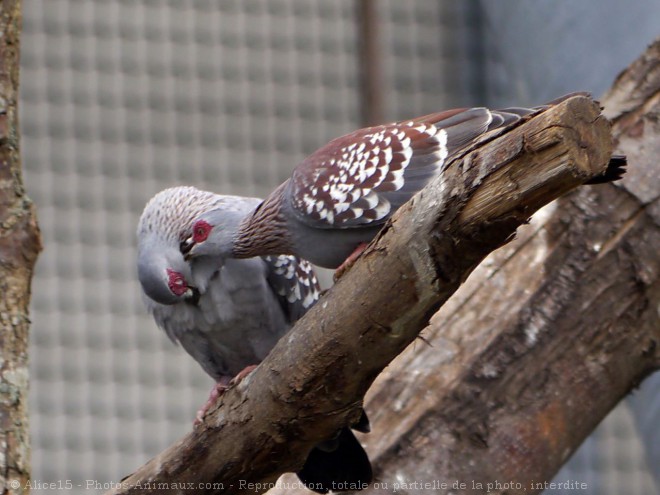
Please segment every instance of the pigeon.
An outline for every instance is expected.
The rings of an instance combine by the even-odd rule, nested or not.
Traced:
[[[526,116],[542,110],[573,95],[568,95],[541,107],[492,110],[483,107],[449,110],[403,121],[361,129],[333,140],[309,156],[296,167],[291,177],[278,187],[250,213],[241,219],[220,217],[207,212],[195,221],[191,235],[181,248],[189,260],[213,251],[228,257],[243,258],[260,255],[287,254],[299,256],[321,267],[342,269],[351,264],[397,209],[441,173],[450,159],[487,132],[513,124]],[[626,163],[625,156],[613,156],[607,171],[588,183],[609,182],[620,178]],[[214,229],[223,231],[212,236]],[[204,247],[209,242],[215,246]]]
[[[319,286],[314,270],[308,262],[291,255],[278,255],[238,259],[212,254],[186,262],[180,250],[180,243],[190,235],[194,219],[208,210],[223,211],[226,218],[243,218],[260,203],[261,199],[219,195],[187,186],[167,189],[155,195],[147,204],[140,218],[137,231],[138,246],[137,271],[147,309],[172,341],[181,345],[217,383],[204,406],[198,414],[198,422],[235,377],[239,379],[264,359],[277,342],[318,299],[320,294]],[[349,428],[343,428],[336,436],[313,449],[298,476],[307,486],[320,493],[326,493],[335,486],[365,484],[371,482],[372,470],[367,455]],[[370,431],[365,414],[354,427],[358,431]]]

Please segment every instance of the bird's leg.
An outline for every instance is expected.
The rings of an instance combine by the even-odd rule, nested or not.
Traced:
[[[204,417],[217,400],[229,387],[231,380],[229,377],[222,377],[213,387],[210,392],[207,400],[202,407],[198,410],[196,414],[196,418],[194,422],[194,426],[197,426],[202,423]]]
[[[234,386],[241,382],[244,378],[256,369],[258,365],[250,365],[245,368],[241,371],[231,380],[229,384],[230,386]]]
[[[368,244],[362,241],[356,248],[336,270],[333,278],[335,282],[339,280],[353,265],[357,259],[362,253],[366,248]]]
[[[234,378],[224,377],[219,380],[211,390],[208,398],[205,404],[198,410],[194,424],[196,426],[202,423],[204,417],[217,400],[221,396],[231,387],[235,386],[241,381],[257,367],[257,365],[249,365],[237,374]]]

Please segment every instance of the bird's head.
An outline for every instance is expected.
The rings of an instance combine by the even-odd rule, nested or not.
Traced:
[[[140,249],[138,256],[138,277],[144,292],[151,299],[161,304],[170,305],[182,302],[195,302],[200,293],[189,282],[192,278],[190,266],[176,248],[159,250],[147,249]]]
[[[195,220],[192,227],[192,234],[182,242],[180,248],[186,260],[201,256],[212,256],[224,258],[232,257],[234,242],[240,224],[245,216],[245,212],[223,208],[219,208],[205,213]]]

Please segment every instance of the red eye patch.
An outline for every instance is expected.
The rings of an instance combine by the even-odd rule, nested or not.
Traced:
[[[194,242],[197,243],[204,242],[208,237],[213,227],[210,224],[203,220],[198,220],[193,226],[193,233],[192,237]]]
[[[187,291],[188,287],[187,283],[184,278],[180,273],[168,268],[167,270],[168,278],[168,286],[172,293],[178,296],[182,296]]]

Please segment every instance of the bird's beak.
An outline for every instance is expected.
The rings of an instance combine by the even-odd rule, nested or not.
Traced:
[[[193,248],[195,244],[194,240],[193,240],[192,236],[186,239],[180,243],[180,250],[183,255],[184,255],[184,258],[187,262],[191,257],[191,251]]]
[[[199,301],[200,295],[200,293],[198,289],[194,287],[189,286],[186,291],[184,295],[185,295],[185,301],[193,305],[197,305]]]

